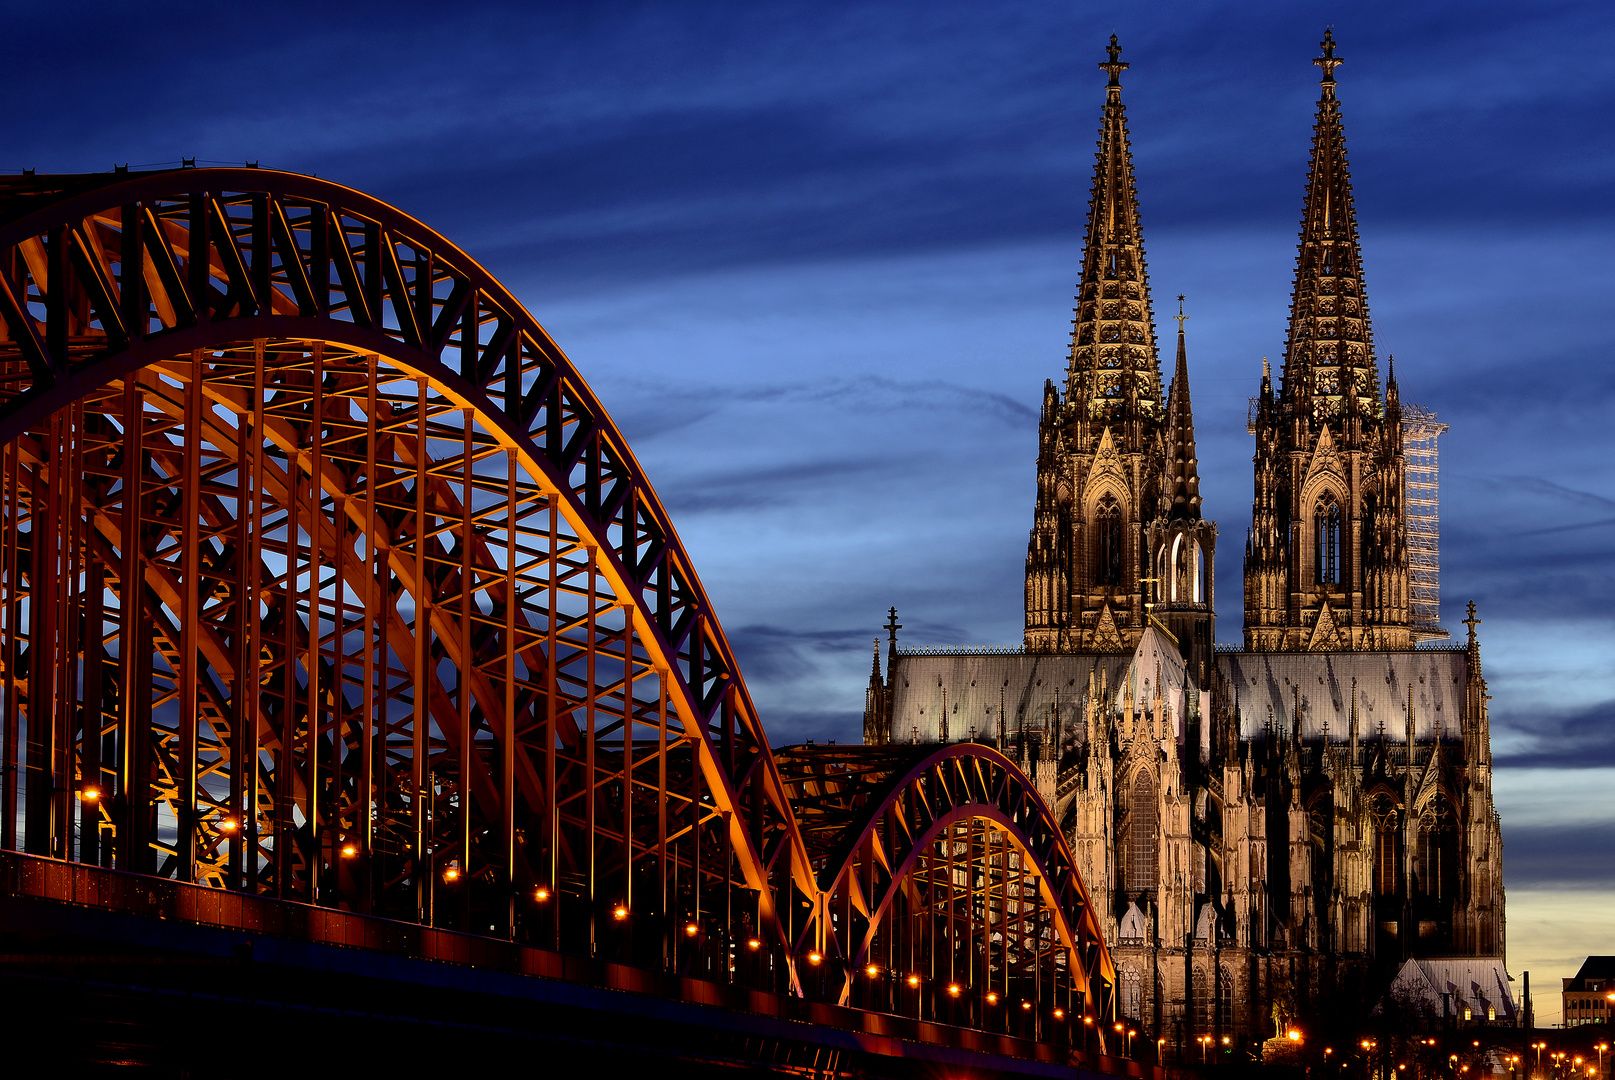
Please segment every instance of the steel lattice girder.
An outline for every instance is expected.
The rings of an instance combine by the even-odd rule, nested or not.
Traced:
[[[1105,1017],[1112,1011],[1115,974],[1098,920],[1062,832],[1031,783],[1010,760],[986,744],[964,743],[909,747],[795,747],[776,751],[826,904],[843,904],[842,932],[838,936],[846,963],[841,998],[850,999],[856,973],[868,963],[895,905],[906,902],[943,910],[950,936],[960,903],[982,917],[968,916],[981,936],[969,948],[990,953],[993,877],[998,876],[999,940],[1007,949],[1010,935],[1018,939],[1017,950],[1042,956],[1044,939],[1066,955],[1066,984]],[[1008,876],[1025,874],[1042,910],[1029,934],[1023,923],[1034,906],[1023,892],[1012,900]],[[974,847],[976,834],[1000,836],[996,862],[989,847]],[[925,898],[915,895],[916,878],[932,890]],[[928,932],[939,933],[935,917],[927,921]],[[934,870],[945,863],[946,871],[939,883]],[[856,910],[861,933],[851,935]],[[979,910],[975,894],[988,892]],[[1012,916],[1019,923],[1013,932],[1006,929]],[[966,866],[958,859],[962,843]]]
[[[566,356],[504,288],[463,252],[401,212],[341,185],[267,170],[188,169],[130,176],[31,178],[0,183],[0,656],[7,672],[0,844],[66,858],[434,922],[562,940],[562,899],[582,914],[593,949],[605,909],[660,918],[661,964],[719,966],[745,933],[762,937],[793,988],[799,943],[836,938],[830,903],[859,863],[854,842],[828,879],[812,830],[823,825],[783,780],[722,631],[666,513],[620,434]],[[1109,964],[1057,829],[1014,767],[960,750],[956,761],[892,785],[877,816],[951,790],[970,769],[1003,772],[991,799],[953,799],[954,817],[993,822],[1038,875],[1061,940],[1089,979]],[[908,882],[936,836],[882,854]],[[688,920],[694,933],[683,943],[667,924]],[[645,961],[631,939],[610,946]]]

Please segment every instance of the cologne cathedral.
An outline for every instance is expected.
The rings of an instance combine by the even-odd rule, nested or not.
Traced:
[[[1374,348],[1336,81],[1334,41],[1326,36],[1285,351],[1276,381],[1265,360],[1247,429],[1254,438],[1254,494],[1244,553],[1244,639],[1239,648],[1215,642],[1214,562],[1218,532],[1200,498],[1184,315],[1179,310],[1173,371],[1164,388],[1122,93],[1120,48],[1112,41],[1068,370],[1043,390],[1033,519],[1026,562],[1024,646],[1018,649],[899,648],[894,609],[884,675],[877,650],[865,718],[865,742],[991,741],[1024,767],[1062,824],[1113,948],[1122,1013],[1184,1056],[1203,1039],[1258,1043],[1319,1008],[1340,985],[1385,986],[1406,962],[1447,961],[1454,1023],[1512,1023],[1515,1011],[1506,985],[1500,822],[1492,803],[1488,711],[1472,604],[1464,643],[1450,643],[1438,623],[1434,414],[1402,401],[1391,365],[1382,379]]]

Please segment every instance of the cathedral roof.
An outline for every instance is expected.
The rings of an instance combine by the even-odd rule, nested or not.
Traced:
[[[1121,96],[1120,72],[1129,66],[1119,59],[1121,49],[1112,35],[1108,61],[1100,65],[1110,76],[1098,144],[1068,370],[1067,400],[1091,420],[1108,423],[1139,419],[1158,422],[1161,416],[1161,378],[1128,131]]]
[[[910,741],[933,742],[939,738],[940,720],[945,703],[950,741],[970,738],[972,727],[978,740],[989,741],[995,738],[1002,706],[1007,734],[1013,737],[1023,726],[1041,731],[1053,723],[1056,706],[1067,736],[1081,739],[1081,708],[1088,692],[1089,676],[1118,694],[1132,657],[1125,654],[1050,654],[960,649],[899,653],[887,677],[892,691],[890,738],[895,744]]]
[[[968,739],[990,741],[996,736],[1001,708],[1007,734],[1012,738],[1023,728],[1040,732],[1053,729],[1057,709],[1066,744],[1085,741],[1083,712],[1092,676],[1094,691],[1113,707],[1130,698],[1143,713],[1153,715],[1157,683],[1182,740],[1186,688],[1193,687],[1177,645],[1155,625],[1149,625],[1131,654],[1028,653],[1008,650],[941,649],[899,653],[887,676],[892,693],[890,737],[893,743],[938,741],[945,708],[950,742]]]
[[[1354,408],[1372,416],[1379,412],[1379,390],[1350,175],[1339,103],[1336,97],[1334,71],[1343,61],[1335,55],[1332,33],[1326,33],[1322,46],[1324,55],[1313,61],[1323,69],[1296,267],[1280,397],[1321,418],[1343,415]]]
[[[1463,650],[1418,650],[1395,652],[1325,652],[1219,653],[1216,660],[1238,720],[1240,738],[1258,738],[1272,726],[1289,733],[1299,707],[1303,740],[1327,736],[1338,741],[1349,738],[1354,704],[1360,740],[1384,738],[1392,742],[1404,742],[1411,689],[1415,740],[1434,739],[1438,732],[1455,741],[1462,735],[1461,717],[1468,676],[1468,658]]]

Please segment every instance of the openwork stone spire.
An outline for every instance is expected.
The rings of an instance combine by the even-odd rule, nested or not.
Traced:
[[[1323,71],[1314,134],[1280,394],[1280,400],[1316,421],[1356,414],[1375,415],[1379,410],[1379,393],[1368,307],[1364,287],[1360,246],[1339,103],[1336,98],[1334,71],[1343,61],[1335,55],[1332,32],[1326,32],[1322,45],[1323,55],[1314,61]]]
[[[1179,295],[1180,312],[1174,317],[1178,320],[1176,364],[1167,402],[1167,428],[1165,436],[1165,488],[1163,501],[1166,515],[1170,520],[1200,520],[1202,500],[1198,489],[1199,479],[1186,353],[1184,323],[1189,317],[1182,312],[1183,297]]]
[[[1067,401],[1086,423],[1083,442],[1096,443],[1105,425],[1115,426],[1130,450],[1143,439],[1142,424],[1161,419],[1160,371],[1125,111],[1121,99],[1120,73],[1127,68],[1114,34],[1108,49],[1109,59],[1098,66],[1110,73],[1092,188],[1082,274],[1078,291],[1067,384]]]

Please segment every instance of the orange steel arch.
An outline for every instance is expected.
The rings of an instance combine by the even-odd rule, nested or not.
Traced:
[[[869,1000],[871,986],[860,987],[860,974],[916,972],[914,957],[900,954],[919,945],[924,983],[970,1022],[994,1022],[994,1006],[1033,1002],[1041,1018],[1056,1004],[1066,1014],[1107,1019],[1112,1015],[1115,974],[1097,918],[1064,836],[1033,785],[1009,759],[984,743],[900,747],[794,747],[775,751],[818,874],[819,891],[840,945],[840,1000]],[[888,977],[875,991],[897,987]]]
[[[256,169],[181,169],[153,173],[0,179],[0,740],[0,847],[491,934],[625,961],[848,1000],[849,982],[828,988],[812,956],[862,957],[875,940],[835,914],[873,833],[866,827],[827,878],[816,833],[823,816],[779,770],[726,639],[665,511],[622,437],[570,361],[522,306],[475,261],[418,221],[360,192],[314,178]],[[964,804],[911,844],[877,917],[969,819],[1016,849],[1001,864],[1035,874],[1048,918],[1021,938],[1074,978],[1110,980],[1107,956],[1056,826],[1011,765],[981,748],[954,757],[1004,775],[1022,801]],[[912,776],[887,793],[887,816],[932,782]]]

